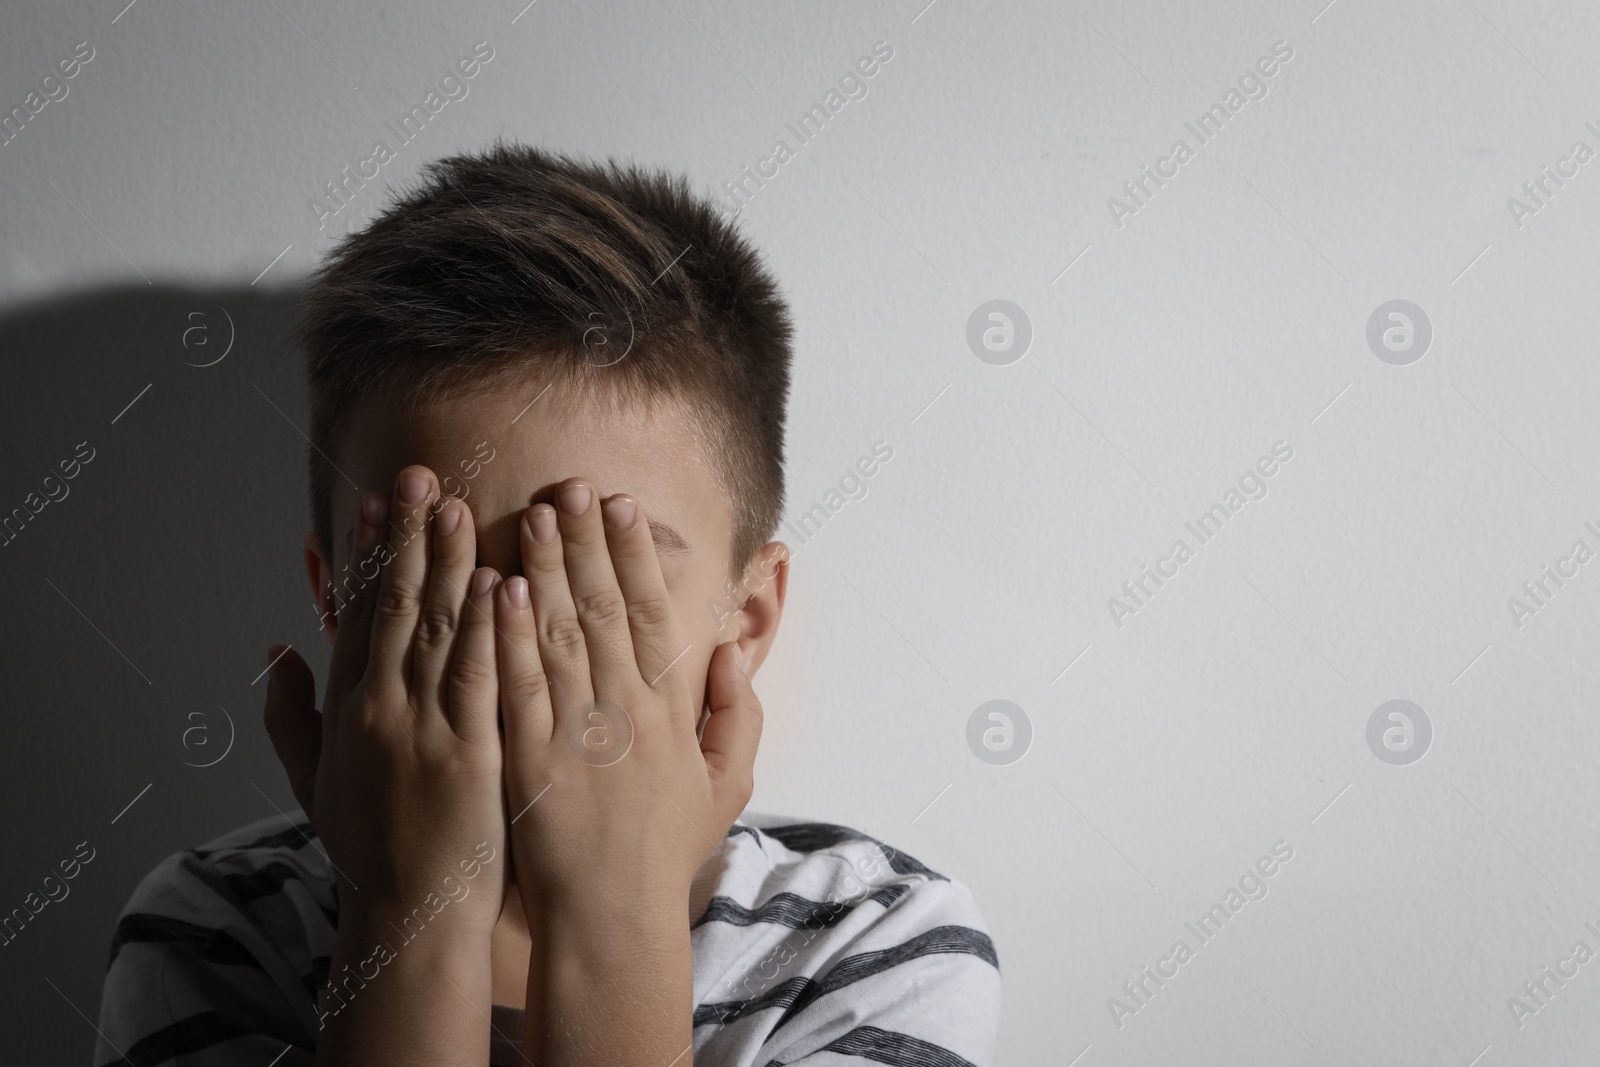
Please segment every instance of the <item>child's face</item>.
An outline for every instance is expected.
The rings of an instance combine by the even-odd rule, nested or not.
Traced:
[[[689,429],[687,412],[680,404],[660,402],[652,414],[575,401],[565,385],[508,388],[431,403],[409,414],[366,404],[356,411],[337,464],[332,493],[333,560],[325,560],[313,534],[307,533],[304,553],[318,608],[333,636],[337,624],[331,587],[346,573],[358,493],[376,489],[390,495],[401,468],[418,463],[432,468],[444,493],[462,498],[471,509],[478,537],[478,566],[491,566],[503,577],[521,573],[518,526],[527,507],[537,502],[553,503],[553,489],[566,478],[584,477],[603,500],[617,492],[634,496],[649,519],[680,639],[691,648],[677,666],[690,672],[691,692],[703,695],[711,653],[719,642],[739,637],[754,673],[775,634],[786,580],[786,549],[777,541],[764,547],[746,571],[745,591],[730,599],[725,589],[732,536],[732,513],[703,448]]]

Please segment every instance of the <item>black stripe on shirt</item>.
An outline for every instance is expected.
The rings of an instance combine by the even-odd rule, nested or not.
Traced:
[[[129,1049],[124,1058],[107,1063],[104,1067],[154,1067],[169,1060],[194,1053],[250,1033],[235,1022],[214,1011],[206,1011],[176,1022],[140,1040]]]
[[[119,918],[113,937],[107,967],[111,967],[124,944],[143,943],[174,943],[182,946],[201,959],[214,964],[235,964],[259,967],[258,961],[240,942],[225,932],[165,916],[146,913],[130,913]]]
[[[283,830],[240,845],[225,846],[207,850],[194,849],[186,850],[188,854],[204,859],[221,852],[241,851],[265,848],[275,848],[288,847],[296,850],[305,846],[315,837],[315,831],[309,822],[291,825]]]
[[[861,904],[844,905],[814,902],[796,894],[785,891],[776,894],[754,909],[746,908],[727,896],[714,896],[705,913],[692,925],[691,930],[711,922],[722,922],[741,927],[762,923],[785,926],[794,929],[821,929],[833,926]],[[883,888],[863,900],[880,903],[886,910],[909,890],[909,886],[897,883]]]
[[[243,905],[280,893],[287,882],[294,881],[306,887],[311,893],[311,886],[296,868],[284,862],[273,860],[247,873],[221,873],[220,879],[239,904]],[[317,904],[331,926],[336,928],[338,919],[337,912]]]
[[[817,1051],[857,1056],[897,1067],[975,1067],[970,1061],[938,1045],[901,1033],[870,1026],[860,1026],[837,1038]],[[766,1067],[784,1067],[777,1059],[769,1061]]]
[[[331,965],[331,957],[323,956],[316,956],[311,961],[312,969],[310,974],[301,977],[302,984],[305,986],[313,1005],[317,1004],[317,998],[327,988]]]
[[[942,953],[973,954],[998,969],[998,961],[992,941],[988,935],[972,928],[952,925],[936,927],[891,948],[848,957],[806,988],[787,1008],[768,1034],[769,1038],[817,999],[895,966],[923,956]]]
[[[831,847],[845,841],[866,841],[879,847],[892,870],[901,875],[920,874],[936,880],[949,881],[947,877],[932,870],[910,856],[877,839],[848,827],[824,823],[804,823],[773,827],[762,827],[761,832],[778,840],[792,851],[808,853]]]
[[[971,954],[999,969],[992,940],[983,932],[967,927],[948,925],[934,928],[890,948],[866,952],[847,957],[820,978],[794,977],[761,994],[746,1000],[701,1005],[696,1007],[693,1022],[694,1027],[715,1023],[727,1024],[754,1013],[777,1007],[785,1009],[769,1032],[768,1038],[817,999],[896,966],[924,956],[944,953]]]

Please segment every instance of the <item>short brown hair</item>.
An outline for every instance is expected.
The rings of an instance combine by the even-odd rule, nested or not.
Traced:
[[[447,157],[426,165],[418,186],[401,191],[364,230],[343,237],[313,277],[295,337],[305,351],[311,414],[310,488],[314,530],[331,559],[333,467],[351,411],[369,397],[406,405],[502,384],[531,371],[647,405],[656,397],[682,400],[702,417],[697,429],[733,507],[733,542],[728,574],[734,580],[778,527],[784,501],[783,442],[791,357],[792,321],[774,279],[726,215],[690,191],[685,177],[609,161],[603,164],[499,140],[485,152]]]

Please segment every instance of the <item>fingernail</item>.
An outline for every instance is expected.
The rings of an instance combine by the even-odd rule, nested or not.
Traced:
[[[360,510],[362,519],[367,525],[375,527],[382,525],[387,515],[387,505],[382,493],[370,492],[362,496]]]
[[[512,606],[519,609],[526,609],[529,605],[528,584],[523,576],[515,576],[506,580],[505,587],[508,599]]]
[[[530,525],[535,541],[541,544],[549,544],[555,540],[558,533],[556,516],[554,510],[544,509],[538,509],[533,512],[530,519]]]
[[[742,648],[736,640],[733,644],[732,655],[734,662],[742,674],[748,676],[747,662]]]
[[[495,572],[492,568],[485,567],[477,569],[474,573],[471,581],[470,590],[471,595],[478,596],[488,592],[493,583]]]
[[[400,493],[402,502],[415,505],[422,502],[427,494],[428,482],[427,478],[418,471],[408,470],[400,476]]]
[[[567,487],[558,494],[562,508],[569,514],[576,516],[584,514],[589,507],[592,495],[590,487],[581,483]]]
[[[460,505],[452,501],[448,503],[439,510],[436,519],[436,528],[439,533],[445,536],[453,535],[459,527],[461,519]]]
[[[618,496],[606,501],[602,506],[603,517],[607,525],[618,530],[628,529],[633,523],[636,513],[635,502],[630,497]]]

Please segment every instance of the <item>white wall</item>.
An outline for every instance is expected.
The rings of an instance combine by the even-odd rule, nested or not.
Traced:
[[[744,212],[792,297],[801,342],[790,428],[791,516],[810,506],[882,438],[895,456],[796,558],[787,619],[758,686],[769,710],[754,807],[861,827],[972,886],[994,930],[1006,988],[998,1063],[1481,1063],[1579,1062],[1600,1037],[1600,963],[1589,964],[1519,1029],[1506,1000],[1600,924],[1595,642],[1600,636],[1600,563],[1589,563],[1519,626],[1506,602],[1580,540],[1600,552],[1596,417],[1594,246],[1600,162],[1590,162],[1520,225],[1506,201],[1581,140],[1600,151],[1596,11],[1578,3],[1311,3],[909,2],[785,7],[678,1],[347,4],[13,1],[0,31],[0,111],[15,107],[83,40],[95,56],[0,154],[0,287],[8,304],[106,286],[218,288],[282,293],[427,158],[505,137],[672,166],[710,192],[785,141],[797,151]],[[8,352],[7,455],[28,458],[0,476],[6,508],[85,435],[105,441],[106,475],[1,558],[15,666],[3,908],[86,835],[106,864],[0,964],[13,1010],[46,1023],[42,1047],[63,1063],[87,1058],[94,1012],[110,923],[133,881],[160,856],[267,811],[253,783],[281,793],[248,678],[266,641],[315,630],[295,585],[301,442],[250,386],[301,413],[295,370],[242,350],[213,397],[170,349],[130,367],[113,335],[88,344],[59,390],[29,390],[49,349]],[[1106,1002],[1176,942],[1277,841],[1294,849],[1269,886],[1120,1028]],[[494,59],[322,229],[308,200],[351,165],[481,40]],[[1294,455],[1138,612],[1115,624],[1106,601],[1157,559],[1278,440]],[[214,587],[154,619],[147,602],[200,564],[248,589],[290,583],[258,618],[219,622]],[[1026,758],[1006,767],[980,762],[965,741],[972,710],[1000,697],[1024,708],[1035,732]],[[1427,757],[1408,767],[1381,762],[1365,738],[1373,709],[1400,697],[1423,707],[1435,731]],[[968,316],[995,297],[1025,309],[1034,339],[1020,362],[991,366],[967,347]],[[189,710],[216,705],[242,722],[232,775],[186,769],[179,742]],[[1423,359],[1391,366],[1368,349],[1368,316],[1393,298],[1420,304],[1434,333]],[[895,54],[811,144],[785,130],[881,39]],[[1186,128],[1279,40],[1294,54],[1204,147]],[[1119,226],[1107,201],[1181,137],[1196,155]],[[173,442],[155,471],[117,458],[162,425]],[[107,422],[148,381],[145,421]],[[147,782],[152,788],[115,826],[108,820]],[[163,527],[166,506],[202,520]]]

